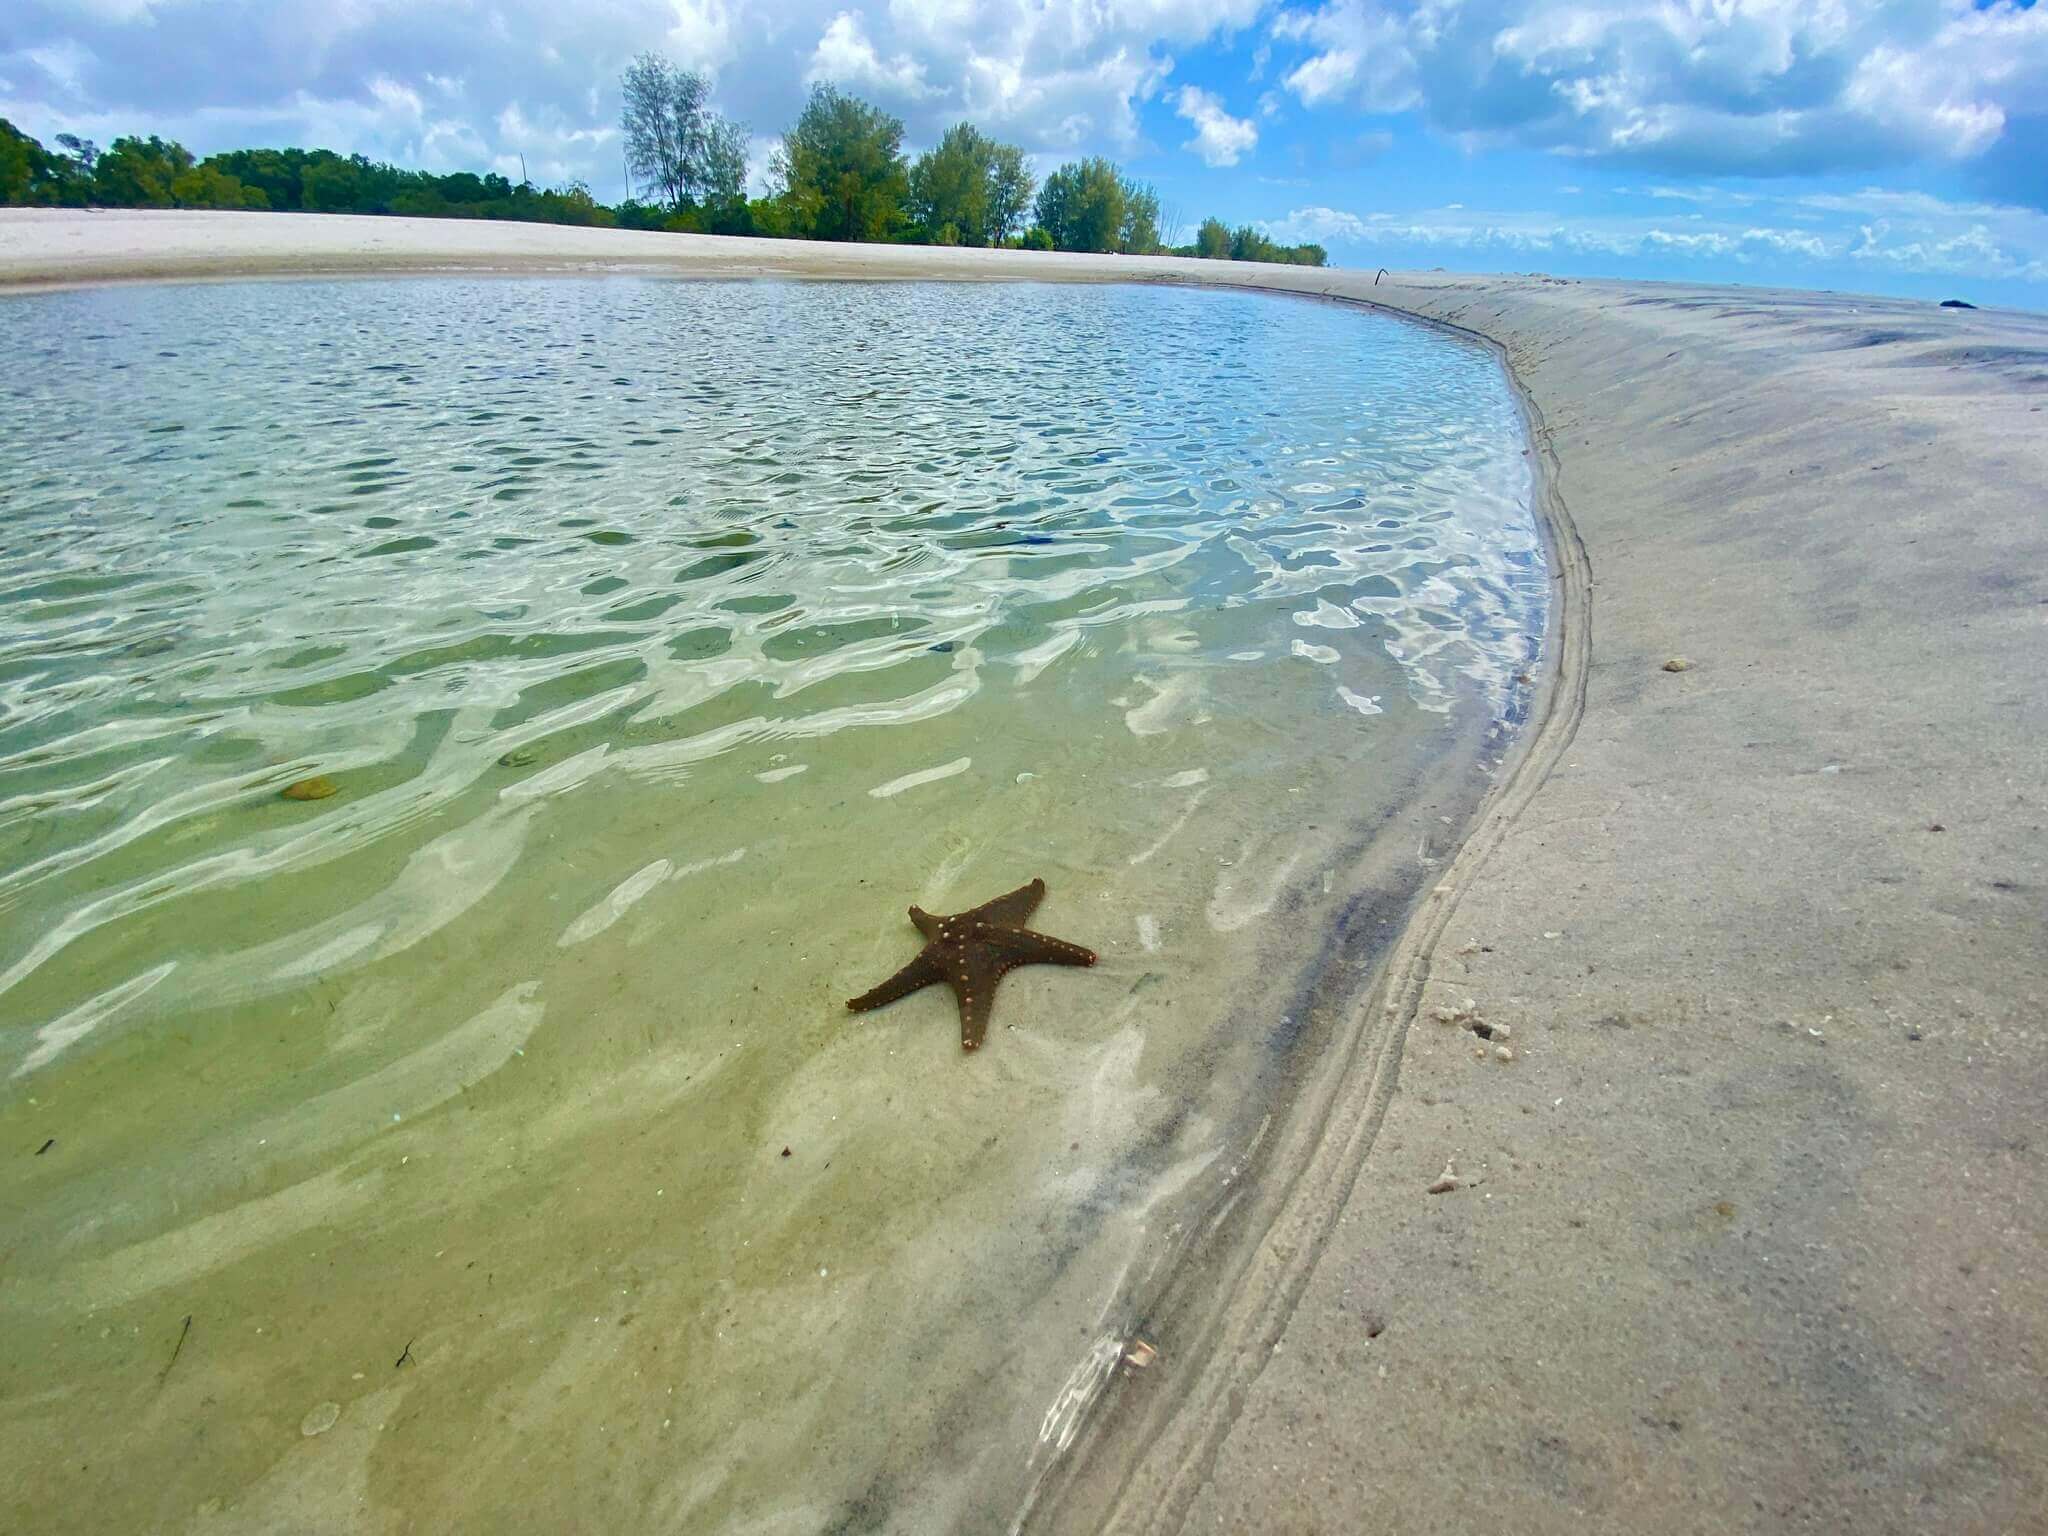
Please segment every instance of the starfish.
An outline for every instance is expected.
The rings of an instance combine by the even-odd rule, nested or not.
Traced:
[[[1036,878],[1026,886],[953,916],[937,916],[911,906],[909,918],[928,941],[921,953],[897,973],[846,1005],[856,1013],[882,1007],[926,986],[943,981],[953,988],[958,1002],[964,1051],[976,1051],[985,1037],[994,991],[1001,977],[1015,966],[1034,963],[1093,966],[1098,958],[1091,950],[1028,930],[1023,926],[1045,895],[1044,880]]]

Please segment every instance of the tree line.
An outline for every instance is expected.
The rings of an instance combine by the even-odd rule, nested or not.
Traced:
[[[197,160],[183,145],[154,136],[118,138],[107,150],[69,134],[57,136],[54,152],[0,118],[0,204],[41,206],[231,209],[387,214],[596,225],[616,222],[580,185],[546,191],[499,175],[462,172],[439,176],[325,150],[259,149],[228,151]]]
[[[581,182],[547,190],[494,173],[437,175],[325,150],[247,149],[196,158],[183,145],[154,136],[117,138],[108,149],[66,133],[49,149],[0,118],[0,203],[57,206],[257,209],[491,219],[797,239],[891,242],[1132,254],[1167,254],[1324,266],[1328,258],[1319,245],[1280,246],[1249,224],[1232,230],[1213,217],[1183,246],[1154,189],[1100,156],[1070,162],[1036,181],[1019,146],[997,142],[966,121],[948,128],[937,145],[912,159],[904,153],[901,120],[829,84],[817,84],[771,158],[766,196],[747,195],[747,130],[712,109],[707,78],[645,53],[624,73],[622,126],[630,195],[612,207],[598,202]]]
[[[1158,193],[1100,156],[1069,162],[1036,182],[1018,146],[1000,143],[964,120],[946,131],[938,144],[912,160],[904,154],[902,120],[828,83],[818,83],[771,159],[769,195],[750,199],[745,191],[744,130],[711,109],[707,79],[653,54],[642,54],[624,74],[622,123],[628,170],[642,189],[658,194],[649,202],[630,200],[617,210],[621,222],[637,226],[813,239],[879,241],[1129,254],[1174,254],[1323,266],[1328,259],[1321,245],[1279,245],[1249,225],[1233,230],[1210,218],[1190,245],[1179,245],[1165,228]]]

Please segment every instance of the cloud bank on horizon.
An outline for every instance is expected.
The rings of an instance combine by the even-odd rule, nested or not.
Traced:
[[[1974,294],[2038,307],[2048,300],[2048,12],[2026,0],[893,0],[412,0],[15,0],[0,23],[0,113],[40,137],[162,132],[201,152],[260,144],[332,147],[438,171],[495,169],[622,195],[617,78],[632,54],[651,47],[714,75],[719,107],[753,127],[759,164],[813,81],[831,80],[902,115],[915,148],[961,116],[1026,147],[1042,170],[1071,154],[1107,153],[1158,186],[1169,211],[1264,224],[1279,239],[1322,241],[1335,261],[1781,282],[1929,294],[1969,283]]]

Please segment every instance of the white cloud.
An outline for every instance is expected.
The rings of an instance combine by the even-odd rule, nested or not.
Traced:
[[[904,53],[885,63],[867,35],[861,15],[842,11],[830,21],[816,46],[804,79],[808,82],[828,81],[855,90],[874,90],[916,102],[933,93],[924,78],[924,66]]]
[[[543,0],[494,0],[487,6],[343,0],[8,0],[0,38],[0,112],[46,141],[59,131],[174,133],[198,153],[258,143],[316,145],[417,164],[428,143],[479,171],[526,153],[534,179],[581,177],[607,197],[621,190],[617,147],[575,137],[616,123],[619,73],[636,53],[651,48],[715,75],[714,103],[759,134],[778,134],[797,116],[811,79],[832,78],[905,118],[908,142],[930,143],[963,116],[1037,154],[1134,153],[1145,146],[1141,111],[1168,89],[1177,51],[1231,39],[1254,25],[1271,0],[601,0],[574,8]],[[526,143],[513,143],[500,124],[515,104]]]
[[[1420,109],[1433,125],[1477,145],[1511,143],[1713,173],[1805,172],[1918,158],[1957,161],[1984,153],[2020,116],[2039,116],[2048,102],[2048,9],[1995,0],[1979,11],[1966,0],[1894,0],[1882,6],[1843,0],[1447,0],[1330,0],[1313,10],[1282,11],[1270,26],[1272,38],[1300,50],[1284,81],[1305,106],[1349,104],[1376,112]]]
[[[1266,231],[1272,238],[1288,243],[1311,241],[1319,243],[1365,243],[1374,231],[1366,219],[1354,213],[1317,205],[1294,210],[1285,219],[1269,223]]]
[[[1708,258],[1741,266],[1760,261],[1865,265],[1901,273],[2048,281],[2048,216],[2031,209],[1980,203],[1952,203],[1923,194],[1872,190],[1861,193],[1770,199],[1771,222],[1724,222],[1693,214],[1683,227],[1651,215],[1566,216],[1555,212],[1472,211],[1453,205],[1413,212],[1360,214],[1320,205],[1303,207],[1265,226],[1280,241],[1313,240],[1370,260],[1376,251],[1439,248],[1497,260],[1563,254],[1616,260],[1664,257]],[[1833,227],[1797,227],[1797,217],[1808,210],[1839,216]]]
[[[730,62],[736,50],[732,17],[724,0],[671,0],[672,22],[662,46],[685,68],[715,71]]]
[[[1335,48],[1316,55],[1300,65],[1286,76],[1286,85],[1308,106],[1315,106],[1339,96],[1357,81],[1360,52],[1348,49]]]
[[[1987,227],[1979,225],[1941,239],[1888,240],[1889,227],[1881,222],[1863,229],[1859,243],[1848,253],[1855,261],[1911,272],[1982,278],[1999,277],[2035,282],[2048,280],[2048,260],[2017,253],[2002,245]]]
[[[1847,254],[1858,263],[1896,270],[1973,277],[2001,277],[2033,282],[2048,280],[2048,215],[2036,209],[1982,201],[1955,202],[1918,192],[1871,188],[1849,194],[1815,193],[1791,200],[1794,207],[1855,219],[1856,236]]]
[[[1196,128],[1195,137],[1181,146],[1197,153],[1206,164],[1213,168],[1233,166],[1257,145],[1258,129],[1251,120],[1231,117],[1224,109],[1220,100],[1209,92],[1191,85],[1181,88],[1176,97],[1176,113]]]
[[[749,137],[747,147],[746,187],[751,196],[768,195],[774,187],[773,165],[775,153],[781,144],[777,138],[756,134]]]
[[[424,102],[417,91],[385,76],[371,78],[368,88],[372,100],[388,114],[396,118],[419,120],[424,116]]]

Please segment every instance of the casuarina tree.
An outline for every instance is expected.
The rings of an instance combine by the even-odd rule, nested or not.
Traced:
[[[709,108],[709,82],[702,73],[682,69],[656,53],[642,53],[630,65],[622,78],[623,118],[627,167],[639,183],[670,208],[733,205],[744,198],[746,158],[744,129]]]
[[[872,240],[884,237],[900,219],[911,188],[901,148],[903,123],[891,115],[826,83],[816,84],[796,124],[785,137],[773,161],[791,233],[832,240]]]
[[[998,143],[964,121],[947,130],[937,146],[919,157],[910,170],[910,212],[931,238],[941,243],[981,246],[1001,243],[1014,229],[1030,196],[1031,182],[1020,147]]]

